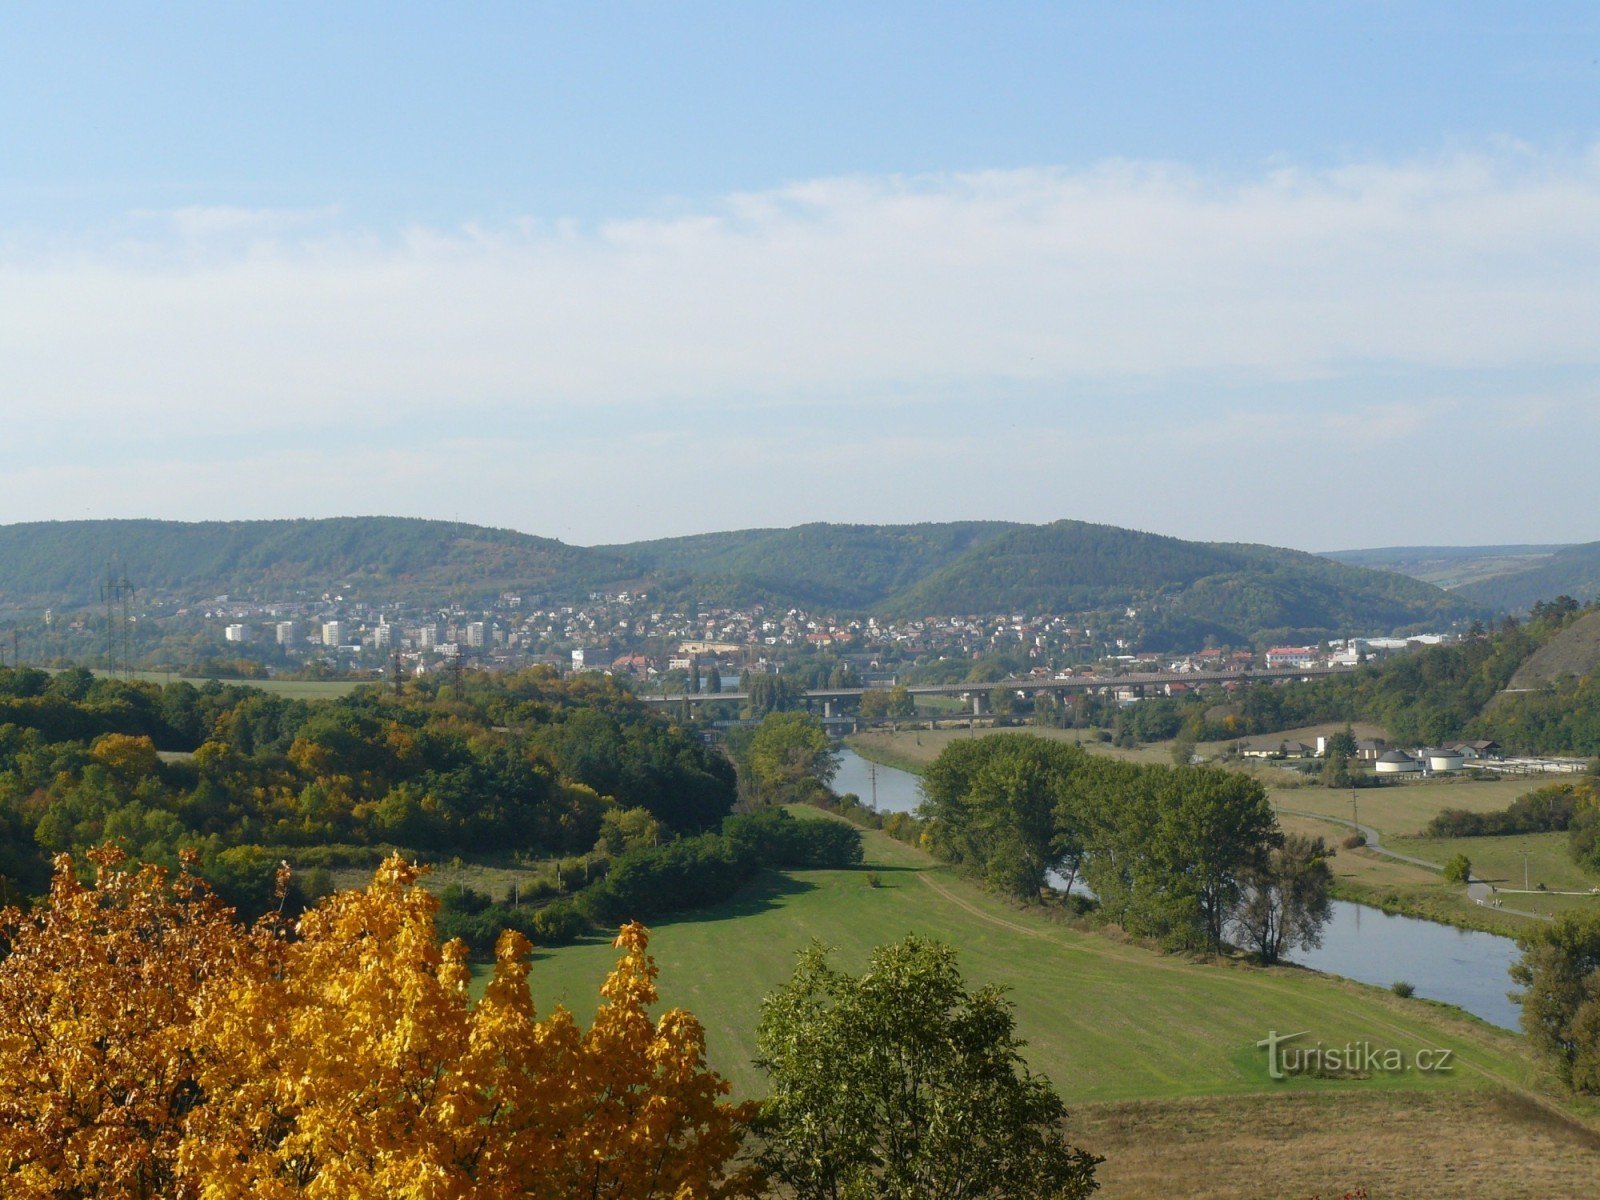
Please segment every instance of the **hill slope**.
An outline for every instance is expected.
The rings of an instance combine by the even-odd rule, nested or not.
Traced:
[[[1581,678],[1589,675],[1600,667],[1600,612],[1591,612],[1579,618],[1538,648],[1522,663],[1508,684],[1508,691],[1517,692],[1538,689],[1569,676]]]
[[[223,593],[274,600],[338,589],[367,598],[433,603],[519,591],[567,602],[599,589],[648,588],[668,602],[761,603],[829,611],[915,616],[973,613],[1077,612],[1138,607],[1147,646],[1196,645],[1208,635],[1239,644],[1263,634],[1312,637],[1440,624],[1474,612],[1469,604],[1406,576],[1342,565],[1310,554],[1261,546],[1202,543],[1071,520],[1040,527],[988,521],[873,526],[816,524],[586,548],[508,530],[415,519],[363,517],[250,522],[80,521],[0,526],[0,605],[93,605],[113,554],[144,597],[191,602]]]
[[[1308,634],[1445,622],[1470,614],[1471,606],[1432,586],[1395,574],[1342,565],[1308,553],[1254,545],[1189,542],[1159,535],[1073,521],[1061,521],[1049,525],[1021,527],[985,541],[891,600],[888,611],[905,615],[957,612],[1070,611],[1128,605],[1148,606],[1147,622],[1157,626],[1155,640],[1194,643],[1210,634],[1226,640],[1245,640],[1264,631],[1296,631]]]
[[[572,586],[592,575],[624,576],[628,567],[604,554],[521,533],[448,522],[384,517],[189,523],[149,520],[65,521],[0,526],[0,594],[7,602],[70,605],[95,603],[110,560],[116,555],[141,594],[195,598],[230,592],[276,597],[340,586],[360,586],[369,595],[417,588],[445,598],[466,587],[474,593],[506,587]]]
[[[1564,547],[1537,564],[1518,571],[1462,586],[1456,592],[1468,601],[1492,608],[1511,611],[1526,611],[1536,603],[1567,594],[1583,604],[1600,596],[1600,542]]]
[[[1562,545],[1520,544],[1495,546],[1425,546],[1391,547],[1325,552],[1322,556],[1349,565],[1392,571],[1448,589],[1454,589],[1543,566],[1556,554],[1569,547]]]
[[[598,548],[633,563],[639,571],[671,585],[692,583],[702,599],[765,600],[815,607],[863,610],[880,606],[893,596],[973,549],[1019,527],[1007,522],[950,522],[907,525],[858,525],[814,523],[787,529],[761,529],[669,539]]]

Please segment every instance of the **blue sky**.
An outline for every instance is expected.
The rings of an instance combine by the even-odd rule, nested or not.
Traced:
[[[1081,517],[1189,536],[1304,546],[1600,539],[1591,451],[1600,427],[1600,18],[1593,5],[1272,4],[1268,5],[477,5],[29,5],[7,9],[0,66],[0,521],[89,516],[247,517],[375,512],[460,518],[588,542],[816,520]]]

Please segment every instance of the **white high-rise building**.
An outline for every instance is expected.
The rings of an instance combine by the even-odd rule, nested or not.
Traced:
[[[469,622],[466,627],[466,642],[469,647],[476,648],[482,648],[488,643],[487,625],[483,622]]]
[[[298,630],[294,621],[284,621],[276,623],[275,632],[277,644],[281,646],[287,646],[294,645],[298,639]]]
[[[251,630],[249,626],[242,624],[228,624],[224,631],[225,640],[230,643],[246,643],[251,641]]]
[[[322,638],[322,645],[330,647],[337,647],[343,643],[343,623],[336,620],[323,623],[321,630]]]
[[[391,646],[393,639],[392,626],[386,623],[380,623],[372,630],[372,644],[375,649],[383,650]]]

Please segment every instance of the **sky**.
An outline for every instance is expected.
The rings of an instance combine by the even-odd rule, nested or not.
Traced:
[[[1185,537],[1319,548],[1600,541],[1600,9],[1591,3],[865,4],[16,4],[0,23],[0,522],[138,516],[199,520],[379,513],[464,520],[591,544],[804,521],[1092,520]]]

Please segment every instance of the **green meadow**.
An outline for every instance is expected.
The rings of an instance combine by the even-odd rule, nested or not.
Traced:
[[[709,1057],[744,1096],[762,1092],[754,1035],[762,997],[788,979],[796,952],[814,940],[835,948],[840,965],[859,970],[872,947],[913,932],[954,944],[970,984],[998,984],[1010,990],[1031,1068],[1050,1076],[1071,1103],[1340,1089],[1368,1092],[1413,1089],[1435,1092],[1491,1087],[1522,1093],[1536,1086],[1519,1039],[1451,1009],[1295,968],[1258,969],[1238,962],[1196,962],[1006,905],[918,851],[868,831],[868,864],[857,870],[772,873],[729,904],[655,924],[652,945],[663,1003],[691,1009],[708,1029]],[[1372,1074],[1369,1078],[1269,1081],[1265,1053],[1255,1046],[1270,1031],[1305,1032],[1329,1046],[1358,1041],[1405,1050],[1449,1048],[1457,1068],[1444,1074]],[[542,1011],[560,1002],[587,1020],[614,952],[601,938],[538,954],[530,978],[535,1001]]]

